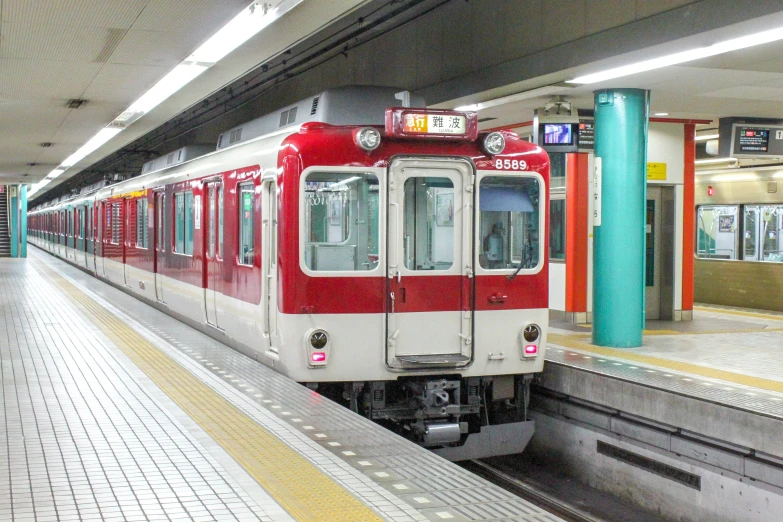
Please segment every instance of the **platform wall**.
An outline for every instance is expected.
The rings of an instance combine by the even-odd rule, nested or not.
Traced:
[[[783,264],[733,260],[697,259],[695,263],[695,301],[701,303],[778,311],[783,312]]]

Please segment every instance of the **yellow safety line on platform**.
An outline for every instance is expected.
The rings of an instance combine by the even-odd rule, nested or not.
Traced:
[[[601,347],[580,341],[570,336],[549,333],[547,337],[548,342],[559,346],[620,359],[631,362],[659,367],[704,377],[711,378],[772,391],[783,392],[783,382],[716,369],[690,363],[681,362],[654,356],[650,356],[632,352],[627,349],[621,349]]]
[[[232,456],[295,519],[305,521],[382,521],[377,514],[294,450],[261,426],[162,351],[67,280],[42,262],[35,260],[36,265],[64,292],[89,319],[141,369],[181,408]]]
[[[729,314],[756,318],[767,319],[777,321],[783,321],[783,316],[779,315],[756,312],[749,312],[738,310],[698,306],[694,306],[694,310],[700,311]]]

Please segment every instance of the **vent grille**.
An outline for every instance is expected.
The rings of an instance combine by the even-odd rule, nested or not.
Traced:
[[[241,140],[242,128],[238,128],[238,129],[233,130],[230,132],[229,139],[229,145],[233,144]]]
[[[222,143],[224,135],[225,134],[220,134],[218,140],[217,149],[218,147],[218,149],[222,147]]]
[[[312,103],[310,114],[311,116],[316,114],[318,108],[319,100],[320,97],[314,97]]]
[[[166,160],[166,165],[170,165],[174,163],[174,154],[172,153],[170,154],[168,154]]]
[[[279,127],[281,127],[294,123],[296,119],[297,111],[297,106],[290,109],[282,112],[281,113],[280,118]]]

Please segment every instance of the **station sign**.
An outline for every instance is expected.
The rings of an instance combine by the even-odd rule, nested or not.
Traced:
[[[429,109],[390,108],[386,110],[385,129],[387,135],[395,137],[416,138],[475,140],[478,135],[477,113],[473,112],[462,112],[446,110]]]

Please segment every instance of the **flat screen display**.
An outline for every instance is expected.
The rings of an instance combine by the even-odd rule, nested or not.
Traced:
[[[571,124],[562,123],[554,124],[545,123],[544,125],[544,138],[543,145],[573,145],[573,136]]]
[[[769,139],[770,129],[762,128],[748,128],[740,127],[738,130],[738,139],[740,152],[758,153],[769,151]]]

